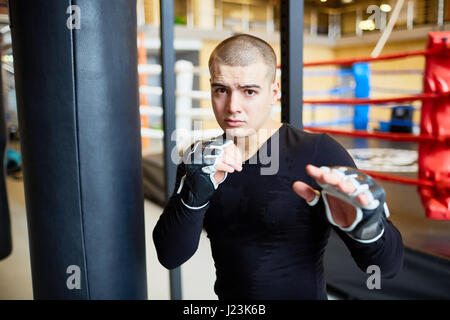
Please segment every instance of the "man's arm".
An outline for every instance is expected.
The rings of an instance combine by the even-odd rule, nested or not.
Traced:
[[[176,192],[180,186],[181,180],[185,173],[184,165],[182,163],[177,166],[177,171],[175,189],[156,225],[153,231],[153,238],[159,261],[165,268],[172,269],[178,267],[189,259],[194,254],[197,249],[202,229],[204,216],[209,206],[208,205],[200,209],[190,209],[182,204],[181,199],[181,195]]]
[[[375,265],[380,268],[381,276],[384,278],[392,278],[400,271],[403,265],[403,259],[404,249],[401,234],[397,229],[387,218],[384,222],[384,233],[379,239],[374,242],[366,244],[358,242],[351,238],[343,231],[337,227],[333,227],[336,232],[346,245],[359,268],[365,273],[370,265]]]
[[[168,269],[173,269],[187,261],[197,250],[202,229],[204,216],[209,206],[209,202],[219,186],[226,178],[228,173],[242,170],[242,161],[239,151],[232,141],[217,138],[203,142],[197,142],[186,150],[183,156],[183,160],[177,168],[175,189],[153,231],[153,238],[160,263]]]
[[[311,166],[307,167],[308,174],[315,179],[316,184],[311,187],[302,182],[296,182],[293,187],[309,204],[314,206],[313,211],[328,218],[324,219],[329,222],[344,242],[350,251],[358,266],[365,272],[368,266],[373,265],[379,266],[383,277],[393,277],[401,268],[403,261],[403,245],[401,235],[392,223],[386,218],[387,208],[382,205],[385,201],[384,190],[375,184],[371,178],[351,168],[357,168],[352,159],[345,149],[333,139],[323,134],[317,148],[315,159],[315,166],[338,166],[332,170],[328,168],[321,169]],[[322,191],[322,198],[327,197],[327,201],[317,201],[319,194],[314,189]],[[338,168],[342,166],[347,168]]]

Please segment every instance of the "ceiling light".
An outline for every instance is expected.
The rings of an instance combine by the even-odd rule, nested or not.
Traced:
[[[327,2],[327,0],[319,0],[324,3],[325,2]]]
[[[390,5],[388,4],[382,4],[380,7],[381,11],[386,12],[390,12],[392,9]]]
[[[353,2],[353,0],[342,0],[340,1],[344,4],[348,4]]]
[[[368,20],[363,20],[359,23],[359,27],[361,30],[370,31],[375,30],[375,24],[374,20],[370,20],[372,19]]]

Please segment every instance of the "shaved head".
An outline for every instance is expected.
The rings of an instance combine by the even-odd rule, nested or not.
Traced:
[[[210,74],[212,71],[212,66],[214,63],[218,63],[230,66],[248,66],[257,62],[263,62],[267,67],[267,76],[271,83],[275,81],[277,63],[276,62],[276,55],[272,47],[268,43],[261,39],[247,34],[241,34],[229,38],[223,41],[215,48],[210,57],[209,64]]]

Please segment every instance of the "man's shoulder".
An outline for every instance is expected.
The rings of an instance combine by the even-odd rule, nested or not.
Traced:
[[[346,153],[343,147],[339,142],[329,135],[325,133],[314,133],[302,130],[290,124],[285,124],[285,131],[283,141],[282,140],[280,146],[284,145],[285,151],[294,155],[295,156],[309,157],[316,158],[317,156],[321,158],[323,157],[327,158],[331,154],[341,154]]]
[[[309,143],[315,144],[322,140],[325,135],[326,137],[326,134],[320,133],[312,133],[296,127],[288,123],[284,123],[285,130],[286,142],[292,144],[299,144],[303,145],[306,144],[311,144]]]

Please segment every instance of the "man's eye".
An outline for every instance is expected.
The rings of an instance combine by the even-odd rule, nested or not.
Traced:
[[[255,90],[247,89],[249,90],[245,90],[246,95],[251,96],[255,95],[256,93],[256,91]]]
[[[223,94],[227,92],[226,88],[217,88],[216,91],[216,93]]]

